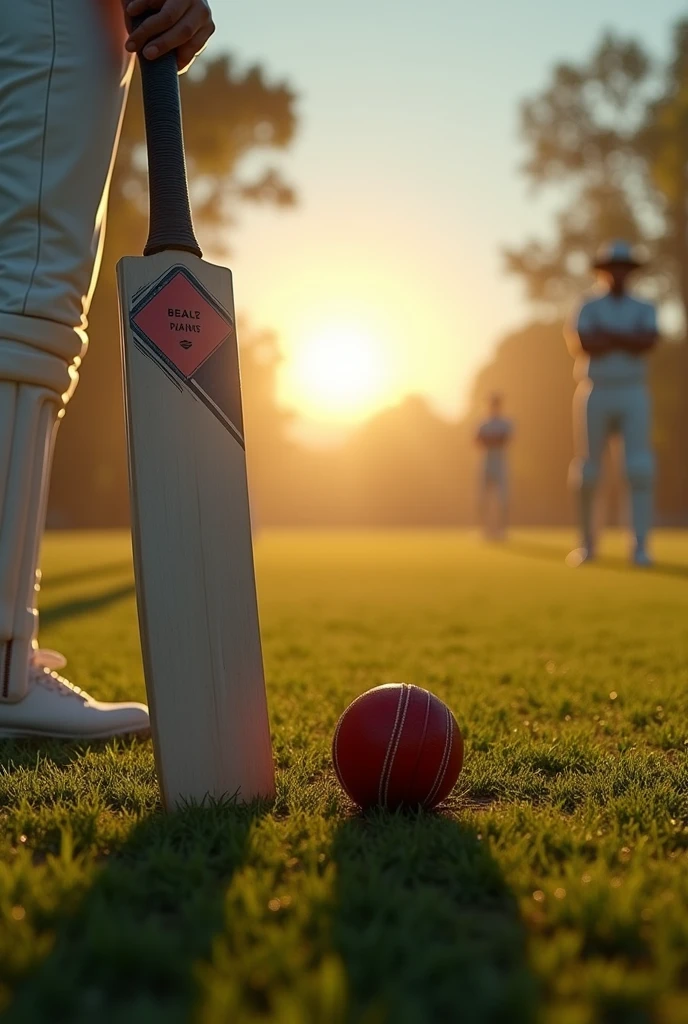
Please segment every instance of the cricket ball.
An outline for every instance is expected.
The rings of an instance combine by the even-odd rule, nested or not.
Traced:
[[[456,782],[463,764],[463,739],[455,718],[447,705],[432,693],[415,685],[395,683],[376,687],[362,694],[351,703],[340,718],[334,734],[332,752],[334,766],[339,782],[351,799],[363,808],[379,805],[391,809],[403,806],[433,808],[448,795]]]

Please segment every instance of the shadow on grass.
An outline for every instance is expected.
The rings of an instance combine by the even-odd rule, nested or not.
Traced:
[[[657,561],[651,567],[638,568],[633,566],[627,558],[609,555],[598,556],[589,566],[584,566],[578,571],[586,571],[590,568],[598,568],[625,573],[630,571],[643,574],[688,578],[688,565],[684,564]],[[569,550],[562,548],[538,543],[519,540],[512,540],[503,546],[505,553],[509,553],[556,562],[561,565],[565,565],[565,560]]]
[[[538,991],[526,961],[525,933],[515,900],[485,842],[475,830],[451,818],[438,815],[391,815],[378,812],[345,821],[338,830],[332,852],[337,865],[338,887],[333,939],[346,967],[354,1020],[374,1024],[424,1024],[431,1021],[460,1021],[464,1024],[528,1024],[535,1019]]]
[[[136,592],[133,580],[96,595],[71,600],[41,608],[40,615],[42,624],[54,624],[61,621],[103,609],[118,601],[131,596]]]
[[[100,579],[109,576],[127,574],[131,576],[133,572],[133,567],[131,559],[123,559],[113,562],[99,563],[90,567],[76,569],[60,573],[45,573],[43,577],[43,585],[50,589],[93,579]]]
[[[79,741],[42,736],[14,739],[0,739],[0,772],[3,777],[9,777],[20,771],[35,769],[41,763],[49,763],[57,769],[64,768],[78,761],[89,748],[97,749],[118,743],[135,741],[104,739],[98,740]]]
[[[251,825],[265,812],[262,806],[239,807],[229,804],[189,809],[169,815],[156,814],[135,825],[121,845],[113,849],[86,895],[75,909],[57,922],[53,949],[24,982],[3,1018],[13,1024],[48,1021],[52,1024],[125,1021],[136,1024],[154,1020],[181,1024],[191,1019],[196,990],[195,965],[209,957],[214,935],[223,929],[224,894],[234,872],[245,862]]]

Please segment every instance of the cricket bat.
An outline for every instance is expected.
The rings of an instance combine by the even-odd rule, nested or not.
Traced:
[[[211,798],[235,797],[242,802],[274,794],[274,773],[258,619],[246,467],[240,377],[231,270],[204,261],[194,234],[185,163],[176,58],[171,53],[153,62],[140,57],[149,169],[150,214],[149,235],[143,257],[125,257],[117,265],[137,608],[156,765],[164,805],[168,809]]]

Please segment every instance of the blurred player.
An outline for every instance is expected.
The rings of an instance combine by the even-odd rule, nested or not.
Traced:
[[[506,450],[512,436],[513,430],[511,421],[502,416],[502,396],[495,393],[489,398],[489,417],[481,423],[476,434],[476,442],[483,450],[484,454],[480,472],[479,485],[479,512],[485,535],[489,539],[504,539],[506,535],[508,512],[508,480]]]
[[[641,265],[628,244],[619,240],[602,250],[593,265],[598,277],[599,288],[596,294],[584,301],[567,336],[570,351],[576,358],[576,377],[580,381],[574,397],[574,428],[575,458],[572,467],[572,480],[580,489],[581,547],[572,552],[566,561],[572,566],[594,559],[596,548],[593,521],[593,503],[605,447],[610,436],[619,433],[623,439],[626,474],[630,491],[632,520],[635,537],[632,559],[637,566],[651,565],[647,544],[652,515],[654,460],[650,442],[651,422],[650,398],[647,385],[647,356],[658,340],[656,312],[653,305],[630,294],[627,289],[628,276]]]
[[[87,347],[87,316],[102,251],[108,189],[133,63],[131,53],[143,50],[151,60],[175,49],[180,71],[201,51],[214,28],[206,0],[25,0],[3,4],[0,48],[0,737],[51,736],[86,739],[144,732],[149,728],[147,707],[137,703],[98,702],[58,674],[66,660],[58,653],[38,648],[38,558],[45,519],[53,450],[59,423],[78,382],[80,366]],[[153,12],[142,26],[128,36],[122,7],[132,16]]]

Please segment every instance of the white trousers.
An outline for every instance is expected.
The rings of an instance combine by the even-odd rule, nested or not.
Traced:
[[[506,460],[502,452],[497,454],[493,452],[486,455],[480,470],[478,486],[479,514],[483,530],[487,536],[498,536],[503,534],[507,527],[508,513],[508,477]]]
[[[0,339],[29,345],[41,352],[57,355],[67,366],[82,354],[87,314],[103,244],[108,182],[132,66],[131,60],[116,49],[104,12],[112,0],[25,0],[4,4],[0,24]],[[6,377],[7,351],[0,359],[0,373]],[[33,369],[26,365],[25,376],[30,377]],[[59,382],[52,375],[48,387]]]
[[[35,588],[39,546],[43,525],[56,425],[78,381],[78,369],[87,345],[87,315],[102,252],[109,181],[133,63],[123,50],[122,17],[113,0],[24,0],[4,4],[0,21],[0,699],[19,699],[25,690],[26,667],[36,635]]]
[[[633,524],[638,544],[644,545],[651,525],[653,484],[655,464],[651,446],[651,403],[647,388],[643,385],[591,385],[588,380],[578,386],[574,398],[574,438],[576,458],[572,467],[574,481],[580,488],[583,547],[594,547],[592,524],[592,498],[599,479],[605,447],[611,435],[617,433],[622,437],[626,474],[631,495]]]

